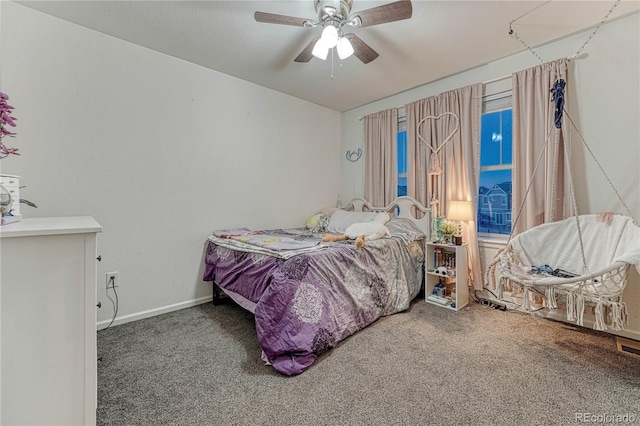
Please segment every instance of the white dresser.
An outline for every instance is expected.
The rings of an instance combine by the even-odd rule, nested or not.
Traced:
[[[97,383],[96,311],[97,235],[103,228],[91,217],[29,218],[0,227],[0,327],[1,331],[0,366],[0,425],[38,424],[91,425],[96,423]]]

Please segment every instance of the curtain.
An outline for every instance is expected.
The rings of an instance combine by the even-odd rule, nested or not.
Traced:
[[[512,235],[517,234],[540,224],[570,217],[575,211],[569,191],[570,177],[566,171],[564,151],[566,141],[561,127],[556,127],[556,120],[560,126],[567,118],[557,119],[556,106],[552,101],[554,85],[560,78],[567,82],[568,59],[561,59],[514,73],[512,80],[513,115],[512,208]]]
[[[364,196],[374,206],[386,206],[397,197],[397,134],[398,117],[397,108],[393,108],[364,116],[365,171]]]
[[[434,197],[439,200],[438,210],[441,217],[446,215],[449,200],[471,201],[476,212],[478,190],[480,126],[482,110],[482,83],[475,84],[427,98],[405,105],[407,129],[407,193],[428,206]],[[475,289],[482,290],[483,284],[480,263],[476,221],[469,221],[463,227],[463,239],[468,245],[469,279]],[[428,175],[439,165],[442,171],[440,175]],[[438,152],[434,153],[452,133],[451,138]],[[435,210],[432,217],[438,217]],[[433,182],[434,190],[430,190]]]

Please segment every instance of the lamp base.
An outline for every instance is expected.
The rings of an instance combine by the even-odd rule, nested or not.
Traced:
[[[462,236],[455,236],[453,238],[455,246],[456,245],[462,245]]]

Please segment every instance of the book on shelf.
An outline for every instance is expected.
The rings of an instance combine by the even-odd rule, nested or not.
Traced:
[[[440,248],[434,248],[434,267],[444,266],[448,268],[454,268],[455,270],[456,264],[456,257],[455,253],[444,250]]]

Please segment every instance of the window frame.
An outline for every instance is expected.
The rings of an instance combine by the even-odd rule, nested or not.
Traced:
[[[507,110],[512,110],[513,106],[511,89],[499,91],[483,96],[482,103],[482,115]],[[478,179],[478,186],[476,218],[476,228],[479,241],[490,241],[505,242],[509,239],[509,234],[504,234],[484,232],[479,232],[477,228],[482,222],[480,220],[482,210],[489,210],[491,205],[491,199],[496,195],[486,193],[481,195],[479,192],[480,184]],[[513,170],[513,156],[512,161],[508,166],[504,164],[488,166],[479,166],[479,174],[485,171]],[[512,211],[501,214],[501,224],[508,223],[512,225],[511,221]],[[480,152],[482,147],[482,137],[479,143]],[[489,225],[495,221],[489,219]],[[502,157],[502,149],[500,149],[500,157]],[[488,188],[489,192],[493,188]],[[511,142],[513,145],[513,137]],[[513,180],[513,172],[512,174],[512,182]]]
[[[399,164],[401,160],[400,155],[400,145],[401,140],[399,136],[403,131],[405,134],[404,140],[405,142],[405,147],[404,151],[405,155],[404,159],[405,165],[405,170],[408,164],[407,139],[406,134],[407,130],[406,123],[406,113],[404,107],[396,109],[398,110],[398,118],[396,138],[396,151],[398,166],[397,170],[396,183],[396,196],[400,196],[400,179],[403,178],[407,179],[408,175],[406,171],[404,173],[400,173],[400,169]]]

